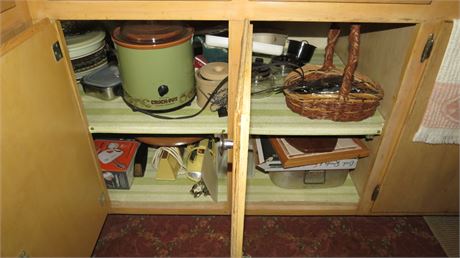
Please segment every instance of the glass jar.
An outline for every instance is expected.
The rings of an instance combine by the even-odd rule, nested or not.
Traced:
[[[272,71],[269,65],[264,64],[262,58],[256,58],[255,62],[253,63],[252,70],[251,92],[252,98],[262,98],[270,96],[273,94],[273,88],[275,85],[275,76],[273,76]]]

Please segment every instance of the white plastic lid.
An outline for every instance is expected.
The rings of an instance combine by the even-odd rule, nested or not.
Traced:
[[[97,71],[91,74],[84,76],[81,83],[97,87],[107,88],[111,87],[115,87],[119,85],[121,85],[121,80],[119,76],[119,71],[117,66],[115,65],[110,65]]]
[[[105,33],[104,31],[92,31],[84,34],[71,36],[66,37],[66,42],[68,47],[70,58],[74,59],[86,56],[92,53],[97,50],[103,45],[104,45]]]

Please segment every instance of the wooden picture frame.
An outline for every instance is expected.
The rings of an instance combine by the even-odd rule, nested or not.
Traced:
[[[369,156],[369,150],[358,138],[339,138],[337,145],[343,144],[343,147],[336,147],[335,151],[316,153],[303,153],[299,150],[293,151],[294,147],[290,145],[280,137],[273,137],[269,139],[275,151],[278,155],[284,168],[296,167],[301,166],[337,160],[364,157]]]

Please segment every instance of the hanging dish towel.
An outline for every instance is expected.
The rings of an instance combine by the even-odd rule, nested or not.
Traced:
[[[438,74],[436,80],[430,99],[421,124],[413,140],[417,142],[424,142],[434,144],[459,144],[460,118],[460,20],[454,20],[453,30]]]

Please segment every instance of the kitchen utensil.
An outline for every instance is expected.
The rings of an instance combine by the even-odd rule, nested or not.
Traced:
[[[290,40],[289,39],[288,44],[287,54],[293,56],[296,60],[299,65],[303,65],[309,62],[311,59],[313,55],[316,48],[316,47],[308,43],[308,41],[302,41]]]
[[[105,64],[107,64],[107,59],[106,50],[104,45],[101,46],[101,47],[94,52],[84,56],[71,60],[72,66],[75,73],[79,73],[87,71]]]
[[[130,105],[135,108],[147,111],[162,112],[178,109],[188,104],[195,97],[195,91],[192,42],[193,29],[174,22],[129,22],[122,26],[115,28],[112,35],[118,58],[123,87],[123,98]]]

